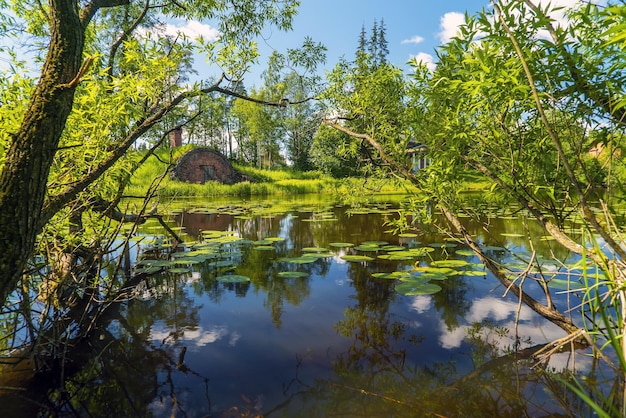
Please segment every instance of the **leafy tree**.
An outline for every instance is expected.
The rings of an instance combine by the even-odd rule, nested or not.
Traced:
[[[292,104],[277,111],[277,120],[280,126],[278,140],[283,146],[288,158],[296,169],[305,170],[312,168],[309,153],[316,129],[319,124],[318,106],[312,99],[317,95],[322,78],[314,71],[317,67],[325,62],[326,47],[307,38],[299,49],[288,49],[285,54],[274,53],[270,58],[268,67],[263,76],[265,87],[271,94],[270,98],[274,101],[281,101],[288,97]]]
[[[239,80],[257,56],[254,40],[266,23],[288,30],[297,5],[296,1],[253,2],[248,0],[201,2],[140,2],[128,0],[105,0],[78,2],[66,0],[53,0],[43,6],[40,2],[22,2],[11,9],[3,2],[2,27],[13,27],[18,21],[24,24],[26,35],[35,37],[34,48],[44,56],[38,82],[14,71],[0,77],[7,88],[2,90],[0,102],[13,104],[2,108],[2,125],[0,141],[4,150],[0,175],[0,298],[4,302],[15,288],[33,253],[38,235],[49,225],[62,233],[63,225],[81,230],[82,214],[101,211],[110,216],[136,162],[125,154],[143,136],[159,137],[158,132],[166,132],[174,126],[165,124],[167,115],[173,115],[194,97],[211,93],[234,94],[227,80]],[[181,75],[189,66],[194,44],[183,36],[173,38],[158,30],[161,20],[170,18],[184,18],[217,22],[220,33],[219,41],[200,39],[200,50],[225,73],[210,86],[186,86]],[[186,122],[176,117],[176,125]]]
[[[402,70],[386,62],[387,47],[384,38],[384,21],[379,26],[375,21],[367,51],[358,50],[354,61],[341,60],[328,75],[328,87],[321,96],[325,106],[326,122],[329,126],[354,132],[367,133],[380,139],[379,145],[384,152],[392,154],[402,161],[406,159],[406,145],[411,136],[410,128],[405,118],[406,113],[405,90],[406,84]],[[350,135],[335,135],[324,129],[319,129],[313,144],[316,164],[319,168],[335,173],[353,173],[357,166],[364,168],[372,167],[365,164],[359,164],[359,160],[370,161],[380,166],[379,150],[372,148],[372,144],[362,139],[349,139]],[[342,165],[346,166],[338,170]]]
[[[387,58],[389,51],[388,46],[388,42],[386,38],[386,26],[382,18],[378,27],[378,31],[377,40],[378,44],[376,57],[376,61],[377,65],[381,65],[387,62]]]
[[[390,137],[385,135],[385,117],[375,117],[377,109],[344,105],[363,91],[357,87],[333,90],[341,109],[362,109],[370,123],[329,124],[340,131],[366,143],[378,151],[378,158],[421,187],[422,193],[416,197],[412,212],[425,215],[424,204],[436,204],[445,217],[451,232],[463,238],[496,277],[523,302],[565,330],[573,342],[594,343],[600,334],[613,349],[621,372],[626,371],[623,305],[626,301],[623,285],[626,279],[625,252],[614,224],[612,199],[599,199],[600,213],[595,210],[598,195],[607,184],[620,184],[605,177],[615,165],[621,164],[615,150],[620,149],[624,133],[624,73],[623,24],[616,16],[623,16],[624,6],[611,5],[604,10],[587,3],[568,13],[568,26],[560,26],[550,17],[554,9],[537,7],[531,0],[493,1],[493,9],[468,17],[458,36],[440,48],[438,66],[434,73],[418,65],[408,92],[411,100],[405,119],[428,147],[433,165],[413,176],[406,161],[390,151]],[[512,281],[502,268],[483,251],[477,241],[459,222],[459,215],[469,213],[458,193],[463,178],[469,173],[485,176],[493,182],[493,187],[484,197],[494,203],[516,206],[532,215],[557,244],[603,271],[598,278],[604,284],[574,283],[574,287],[587,286],[581,307],[593,336],[589,336],[561,312],[565,307],[554,306],[548,285],[551,276],[522,274],[540,287],[541,299],[533,298],[521,283]],[[572,221],[584,223],[583,235],[572,233]],[[611,414],[624,415],[624,402],[622,398]],[[541,271],[540,262],[532,256],[525,261]],[[600,144],[602,158],[588,154]],[[537,236],[530,236],[530,248]],[[591,312],[602,312],[602,319]],[[395,109],[388,113],[396,119]],[[599,300],[601,292],[609,292]]]
[[[232,110],[234,116],[237,121],[238,130],[234,133],[238,141],[238,149],[243,161],[254,164],[259,168],[271,168],[272,164],[280,160],[279,132],[280,128],[276,111],[249,101],[244,99],[237,99],[234,103]],[[262,89],[258,91],[251,89],[250,96],[256,98],[261,102],[266,100],[269,96],[267,90]]]

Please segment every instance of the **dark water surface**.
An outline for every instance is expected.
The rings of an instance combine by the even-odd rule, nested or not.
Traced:
[[[536,367],[522,355],[515,361],[505,354],[514,348],[524,349],[562,337],[566,334],[521,304],[489,274],[482,274],[483,269],[464,247],[437,233],[418,228],[416,237],[398,237],[384,221],[397,215],[382,204],[376,212],[346,213],[346,209],[323,200],[284,201],[279,209],[267,202],[250,202],[229,206],[213,202],[194,202],[193,206],[176,212],[172,220],[186,242],[211,239],[215,231],[232,231],[232,235],[248,241],[221,246],[224,264],[213,258],[186,267],[190,272],[169,272],[151,278],[137,287],[138,299],[120,303],[119,311],[85,343],[84,358],[75,359],[65,372],[68,389],[74,406],[63,411],[67,416],[239,417],[244,416],[314,417],[465,416],[544,416],[563,412],[561,393],[542,370],[560,370],[574,365],[584,371],[590,362],[580,354],[558,354]],[[435,282],[443,289],[432,295],[406,296],[395,291],[399,280],[371,276],[375,273],[409,270],[442,259],[458,259],[470,262],[453,276]],[[500,259],[512,258],[497,247],[507,247],[520,256],[528,252],[525,232],[539,233],[539,229],[518,218],[498,216],[491,219],[489,231],[468,224],[468,229]],[[340,257],[349,254],[378,256],[388,251],[362,251],[330,244],[350,243],[356,246],[371,240],[408,248],[430,247],[433,251],[411,260],[346,261]],[[563,260],[569,257],[552,247],[550,241],[537,239],[535,250],[547,259],[552,251]],[[292,261],[308,251],[330,253],[306,264]],[[226,274],[249,277],[250,282],[226,283],[215,279]],[[554,295],[558,307],[564,310],[570,302],[562,295]],[[281,277],[284,271],[303,271],[304,277]],[[146,226],[143,233],[160,234],[159,229]],[[530,282],[525,289],[541,298]]]

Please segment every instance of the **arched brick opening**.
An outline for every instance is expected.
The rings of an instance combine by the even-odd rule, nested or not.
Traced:
[[[174,178],[183,181],[191,183],[203,184],[208,181],[217,181],[228,184],[232,184],[245,180],[244,176],[235,170],[225,156],[218,151],[207,148],[197,148],[188,152],[181,157],[174,169]]]

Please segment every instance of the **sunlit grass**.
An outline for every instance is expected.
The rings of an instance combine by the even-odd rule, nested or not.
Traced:
[[[396,194],[419,193],[419,189],[407,181],[403,181],[396,178],[365,179],[361,178],[336,179],[319,171],[300,172],[289,168],[263,169],[233,163],[234,168],[245,175],[251,180],[229,185],[217,182],[208,182],[204,184],[194,184],[173,180],[168,173],[160,185],[158,194],[162,197],[248,196],[292,195],[305,194],[331,194],[350,199],[376,194]],[[131,179],[131,184],[126,190],[126,196],[145,196],[153,180],[162,176],[171,163],[170,170],[179,158],[195,147],[187,145],[173,150],[160,150],[156,156],[152,156],[136,171]],[[468,177],[464,182],[467,190],[487,190],[490,185],[484,178]]]

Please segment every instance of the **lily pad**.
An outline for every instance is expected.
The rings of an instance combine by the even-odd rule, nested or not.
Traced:
[[[272,244],[272,241],[265,239],[261,240],[253,241],[253,245],[258,246],[262,246]]]
[[[419,278],[424,280],[425,281],[429,281],[433,280],[440,281],[447,280],[450,276],[439,273],[433,272],[424,272],[416,276],[412,276],[415,277],[419,277]],[[400,279],[404,281],[408,281],[411,279]]]
[[[176,268],[172,268],[168,269],[168,272],[174,274],[181,274],[190,273],[190,269],[189,268],[179,267],[174,267]]]
[[[576,283],[572,283],[571,284],[569,280],[561,279],[552,279],[548,282],[548,286],[555,289],[560,290],[569,290],[579,288],[581,287],[581,285]]]
[[[484,270],[469,270],[471,271],[466,271],[462,273],[464,275],[468,277],[474,277],[483,276],[487,275],[487,272]]]
[[[246,276],[240,275],[236,275],[232,274],[234,275],[224,275],[216,277],[216,280],[223,283],[243,283],[250,282],[250,278]]]
[[[344,242],[334,242],[328,244],[329,246],[339,248],[347,248],[352,247],[356,244]]]
[[[475,255],[473,251],[465,249],[455,250],[455,254],[460,255],[458,256],[470,257]]]
[[[259,245],[254,247],[255,250],[266,251],[271,251],[276,249],[274,246],[270,245]]]
[[[405,271],[395,271],[397,272],[385,273],[374,273],[373,272],[372,277],[385,279],[399,279],[403,278],[410,277],[412,276],[411,272]]]
[[[416,238],[418,235],[414,233],[402,233],[398,235],[398,237],[405,238]]]
[[[280,261],[297,264],[306,264],[315,262],[317,259],[317,257],[303,256],[302,257],[298,257],[286,258],[280,260]]]
[[[388,254],[384,254],[377,257],[381,259],[393,261],[406,261],[413,260],[416,256],[397,254],[392,253]]]
[[[394,252],[392,251],[402,251],[406,249],[404,246],[394,245],[387,245],[382,247],[382,250]]]
[[[161,271],[162,267],[156,266],[146,266],[148,267],[143,267],[135,269],[134,272],[135,274],[139,274],[143,273],[149,275],[157,273]]]
[[[321,253],[329,251],[325,248],[315,247],[304,247],[306,248],[302,248],[302,252],[309,253]]]
[[[437,267],[446,267],[450,268],[463,267],[467,266],[469,264],[467,261],[463,260],[455,260],[449,259],[451,260],[439,260],[433,261],[432,260],[431,265]]]
[[[373,252],[382,251],[382,249],[380,246],[374,245],[365,245],[364,244],[354,247],[355,250],[365,252]]]
[[[318,253],[306,253],[302,256],[304,257],[308,257],[316,259],[333,257],[337,255],[336,254],[329,252],[322,252]]]
[[[443,275],[448,276],[453,276],[458,274],[458,271],[455,270],[450,268],[444,267],[431,267],[428,266],[424,267],[419,267],[415,268],[415,270],[420,272],[427,273],[431,273]]]
[[[397,284],[395,287],[396,292],[408,296],[412,296],[429,295],[434,294],[442,290],[442,289],[439,285],[430,283],[425,283],[418,281],[408,281]]]
[[[267,237],[269,238],[265,238],[264,240],[272,242],[280,242],[285,241],[285,238],[283,237]]]
[[[285,271],[283,272],[279,272],[278,275],[279,277],[288,278],[300,278],[308,276],[308,273],[296,271]]]
[[[355,262],[372,261],[375,259],[374,258],[366,256],[358,255],[345,255],[340,257],[342,259],[349,262]]]
[[[390,244],[386,241],[366,241],[362,243],[361,244],[361,245],[370,246],[382,246]]]

